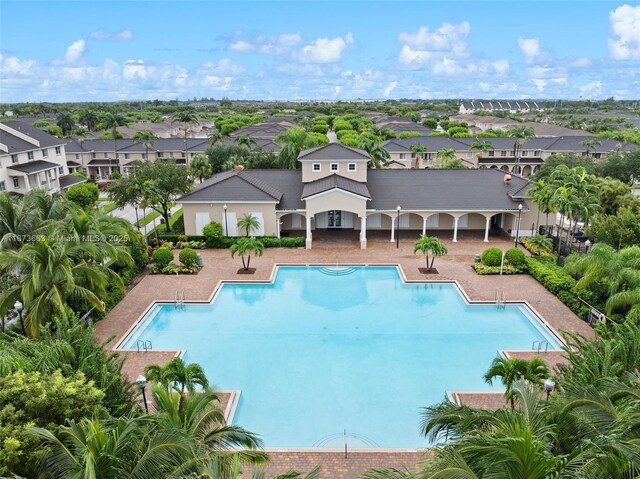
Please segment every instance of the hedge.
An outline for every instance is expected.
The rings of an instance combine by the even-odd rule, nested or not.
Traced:
[[[175,244],[180,241],[207,241],[207,247],[212,248],[228,248],[235,243],[241,237],[232,237],[210,238],[208,240],[203,236],[189,236],[174,234],[158,234],[159,240],[169,241]],[[305,237],[286,237],[278,238],[274,236],[257,237],[262,241],[265,247],[274,247],[297,248],[305,246]],[[155,236],[148,239],[155,240]]]
[[[482,263],[474,263],[471,265],[477,274],[482,275],[499,275],[501,272],[500,266],[489,266]],[[502,268],[502,274],[517,274],[522,273],[522,270],[517,269],[509,264],[505,264]]]
[[[527,257],[526,262],[529,273],[548,290],[555,295],[577,315],[586,320],[588,317],[588,307],[582,303],[574,291],[576,280],[572,277],[561,267],[555,264],[555,257]]]

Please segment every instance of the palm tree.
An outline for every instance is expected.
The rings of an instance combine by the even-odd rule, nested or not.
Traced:
[[[257,145],[256,141],[249,135],[241,135],[237,137],[236,136],[235,141],[234,141],[236,145],[247,148],[247,149],[251,149]]]
[[[514,400],[515,396],[513,390],[514,383],[519,380],[526,380],[537,385],[543,380],[548,377],[549,371],[544,361],[540,358],[535,358],[530,361],[516,358],[511,358],[507,359],[499,357],[494,359],[489,369],[484,376],[484,380],[491,385],[494,377],[499,377],[505,387],[505,398],[509,400],[511,405],[511,410],[515,408]]]
[[[534,187],[530,189],[528,193],[530,194],[533,200],[538,205],[538,214],[536,222],[536,230],[538,230],[539,224],[539,216],[541,212],[546,214],[546,230],[549,222],[548,218],[549,214],[555,212],[554,201],[554,189],[543,179],[541,180],[533,181]]]
[[[426,266],[428,270],[432,270],[435,258],[445,255],[448,251],[446,247],[438,238],[425,235],[421,235],[420,239],[414,243],[414,254],[418,251],[425,255]],[[429,265],[429,253],[433,254],[432,255],[431,263]]]
[[[71,420],[67,426],[60,426],[55,433],[43,428],[32,428],[31,432],[41,438],[43,442],[41,470],[54,479],[81,478],[101,478],[148,479],[166,477],[185,463],[194,459],[191,445],[178,432],[158,430],[145,418],[120,417],[112,420],[105,420],[84,418],[78,422]]]
[[[254,237],[244,237],[240,239],[230,247],[231,257],[234,258],[236,253],[241,256],[244,270],[248,271],[250,266],[251,252],[256,256],[262,256],[264,249],[264,245],[261,241]],[[245,263],[245,255],[248,257]]]
[[[528,140],[534,136],[534,131],[531,127],[519,126],[515,125],[510,128],[507,133],[507,136],[515,138],[514,149],[514,158],[515,166],[514,171],[517,175],[521,173],[520,164],[520,152],[523,144]]]
[[[301,151],[318,145],[312,135],[300,128],[291,128],[275,137],[275,142],[281,146],[282,148],[279,154],[279,160],[281,168],[296,169],[298,166],[297,158]]]
[[[186,390],[191,393],[195,391],[196,387],[207,388],[209,384],[203,368],[199,364],[195,363],[185,364],[181,358],[174,358],[162,366],[154,364],[145,367],[145,374],[150,381],[158,382],[167,387],[171,387],[177,390],[183,397]]]
[[[62,130],[64,136],[68,136],[73,130],[75,126],[75,123],[71,114],[63,112],[58,114],[56,123]]]
[[[421,158],[422,159],[424,159],[424,154],[428,151],[427,147],[420,143],[415,142],[409,149],[412,153],[415,153],[416,158],[415,165],[412,165],[412,167],[417,168],[419,167]]]
[[[175,113],[172,117],[171,124],[178,122],[183,124],[184,138],[184,150],[185,156],[188,160],[187,151],[187,138],[189,129],[188,125],[199,124],[198,118],[194,110],[190,109],[185,109]],[[186,166],[189,166],[188,161]]]
[[[469,150],[474,151],[478,151],[477,159],[480,160],[480,155],[487,152],[487,151],[494,150],[494,147],[490,140],[481,141],[477,138],[474,138]]]
[[[191,174],[199,179],[201,184],[204,178],[209,178],[212,174],[212,169],[211,164],[207,156],[203,154],[195,154],[190,164]]]
[[[375,140],[364,137],[361,141],[359,146],[369,154],[370,159],[368,163],[368,168],[381,168],[388,165],[390,156],[389,153],[378,140]]]
[[[260,221],[254,216],[250,214],[244,214],[242,218],[237,222],[237,227],[245,230],[245,236],[249,236],[251,232],[259,230],[260,226]]]
[[[580,145],[584,146],[586,148],[585,152],[585,156],[589,156],[589,154],[591,150],[596,148],[601,145],[601,141],[600,140],[596,138],[591,138],[593,139],[587,139],[580,142]]]
[[[217,143],[222,140],[223,136],[221,132],[216,127],[212,127],[207,136],[208,143],[210,146],[214,146]]]
[[[94,110],[88,109],[84,109],[79,114],[79,123],[84,124],[89,131],[94,131],[96,128],[99,120],[97,115]]]
[[[157,136],[153,132],[146,130],[141,130],[136,132],[132,135],[131,139],[137,141],[142,141],[142,145],[145,149],[145,159],[149,161],[149,151],[153,146],[153,140],[157,139]]]
[[[459,159],[460,158],[456,158],[451,160],[447,160],[446,162],[442,162],[442,161],[434,165],[435,170],[436,169],[462,169],[467,168],[463,160]]]
[[[126,120],[123,116],[110,112],[108,112],[103,116],[102,123],[103,128],[107,129],[111,129],[111,133],[114,141],[114,154],[116,161],[118,160],[117,147],[118,127],[126,125]],[[111,173],[111,160],[109,168]]]
[[[18,248],[28,241],[31,237],[35,237],[34,233],[41,222],[42,217],[41,212],[35,207],[34,192],[33,190],[21,198],[12,198],[7,191],[0,193],[0,248]]]
[[[435,166],[441,168],[451,162],[457,159],[457,155],[455,150],[451,148],[446,148],[439,151],[438,150],[437,157],[440,163]]]

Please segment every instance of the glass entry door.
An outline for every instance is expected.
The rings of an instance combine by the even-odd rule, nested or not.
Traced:
[[[331,228],[341,228],[342,224],[341,217],[341,211],[339,210],[331,210],[329,211],[328,212],[328,227]]]

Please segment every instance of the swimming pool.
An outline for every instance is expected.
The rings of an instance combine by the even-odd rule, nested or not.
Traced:
[[[220,389],[237,389],[243,391],[233,422],[261,435],[266,447],[343,447],[344,431],[351,447],[416,448],[427,444],[419,434],[420,408],[440,402],[451,390],[492,390],[481,378],[499,350],[531,349],[533,341],[548,341],[550,349],[561,348],[561,344],[524,303],[507,304],[503,310],[492,304],[468,304],[454,283],[403,283],[397,267],[326,267],[279,266],[273,283],[224,283],[210,303],[188,304],[184,310],[176,310],[173,304],[156,304],[119,347],[134,350],[137,340],[151,340],[154,349],[185,349],[187,360],[201,364],[212,382]]]

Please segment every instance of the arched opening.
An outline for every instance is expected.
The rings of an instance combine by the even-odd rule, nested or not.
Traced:
[[[510,170],[508,165],[503,165],[500,169],[506,172],[509,172]]]
[[[288,213],[278,217],[281,237],[294,236],[304,236],[306,227],[305,218],[304,214],[294,213]]]
[[[498,166],[496,165],[492,165],[488,168],[493,169],[498,169]]]
[[[522,169],[522,176],[526,178],[527,177],[529,177],[532,173],[532,167],[529,165],[525,165]]]

